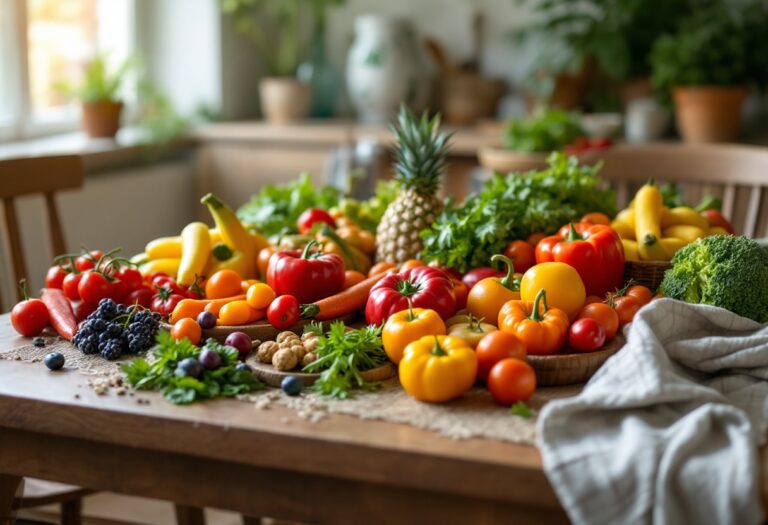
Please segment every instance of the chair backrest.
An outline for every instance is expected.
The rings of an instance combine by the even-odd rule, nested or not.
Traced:
[[[768,148],[742,145],[698,145],[656,144],[652,145],[622,146],[606,151],[601,175],[616,190],[619,207],[624,208],[640,186],[652,178],[659,183],[672,182],[677,183],[685,201],[695,205],[704,195],[718,196],[723,200],[723,214],[731,220],[737,232],[750,237],[768,237],[768,179]]]
[[[33,194],[40,194],[44,196],[50,232],[51,248],[53,255],[66,252],[66,244],[54,196],[57,191],[78,188],[83,184],[84,172],[81,157],[74,155],[39,157],[19,159],[0,160],[0,198],[3,203],[6,231],[14,275],[17,282],[26,277],[26,267],[17,215],[14,201],[16,197]],[[17,290],[17,296],[21,299],[21,292]],[[4,310],[0,301],[0,311]]]

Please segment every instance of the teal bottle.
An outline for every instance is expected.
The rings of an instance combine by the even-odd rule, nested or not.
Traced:
[[[335,67],[328,61],[326,52],[324,35],[324,31],[315,31],[308,60],[300,65],[297,72],[298,79],[312,87],[312,94],[311,117],[316,118],[328,118],[334,116],[341,86],[340,76]]]

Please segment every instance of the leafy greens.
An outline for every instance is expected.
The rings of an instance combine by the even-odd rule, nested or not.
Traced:
[[[458,207],[448,206],[431,227],[421,232],[424,241],[423,260],[438,259],[441,264],[464,272],[475,267],[488,265],[491,256],[500,252],[508,242],[517,239],[524,239],[533,232],[554,233],[562,226],[588,212],[597,211],[613,216],[616,212],[614,192],[600,188],[598,174],[600,166],[581,166],[576,158],[569,158],[560,153],[553,153],[548,160],[550,168],[526,173],[496,174],[486,182],[482,191],[469,197]]]
[[[561,149],[585,134],[580,122],[578,115],[559,109],[538,108],[532,116],[520,119],[512,120],[507,124],[504,134],[504,143],[506,148],[520,152],[548,152]]]

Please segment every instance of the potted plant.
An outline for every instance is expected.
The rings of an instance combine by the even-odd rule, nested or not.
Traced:
[[[486,169],[503,173],[543,168],[547,166],[546,160],[550,152],[563,149],[585,135],[579,115],[560,109],[550,109],[538,106],[530,117],[510,120],[505,126],[503,147],[493,146],[482,147],[479,153],[480,164]]]
[[[135,64],[135,59],[131,56],[121,63],[114,71],[110,71],[105,54],[100,54],[95,56],[86,68],[82,82],[76,86],[60,82],[56,87],[61,91],[79,99],[82,104],[82,126],[87,135],[92,138],[114,138],[120,126],[120,119],[123,108],[123,103],[120,98],[120,92],[124,85],[127,75]]]
[[[759,72],[752,71],[749,55],[752,51],[747,46],[743,23],[731,11],[720,5],[714,5],[699,11],[682,21],[675,33],[662,35],[655,43],[651,57],[653,83],[665,96],[670,97],[674,103],[677,126],[684,140],[693,143],[734,141],[740,132],[742,106],[748,91],[748,85]]]
[[[308,117],[312,101],[312,90],[309,84],[300,81],[296,76],[299,65],[313,39],[313,32],[325,28],[324,15],[327,5],[341,3],[341,0],[311,0],[309,9],[305,0],[220,0],[221,9],[226,14],[232,16],[237,30],[249,38],[258,50],[269,74],[260,80],[260,99],[262,111],[269,122],[283,123]]]

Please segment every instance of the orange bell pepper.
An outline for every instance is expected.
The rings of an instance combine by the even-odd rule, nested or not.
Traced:
[[[425,336],[442,335],[446,334],[446,327],[441,317],[432,309],[413,308],[409,306],[409,308],[391,315],[387,320],[382,331],[382,340],[384,349],[391,361],[398,365],[402,359],[404,350],[411,343]]]
[[[455,337],[435,335],[423,337],[413,342],[406,347],[399,369],[400,382],[408,394],[421,401],[434,402],[445,402],[460,396],[471,388],[476,378],[478,362],[475,352],[464,340]]]
[[[534,302],[522,301],[510,301],[503,306],[498,317],[499,328],[516,336],[523,342],[529,355],[548,355],[556,353],[562,348],[565,341],[569,325],[568,315],[563,311],[557,308],[548,308],[546,300],[546,290],[542,288],[538,293]]]
[[[497,254],[491,258],[491,262],[502,261],[507,267],[507,274],[504,278],[490,277],[483,279],[472,287],[467,298],[467,308],[471,314],[480,319],[491,323],[495,322],[503,305],[508,301],[521,299],[520,293],[519,280],[515,279],[514,261],[506,256]]]

